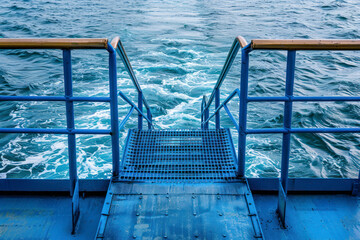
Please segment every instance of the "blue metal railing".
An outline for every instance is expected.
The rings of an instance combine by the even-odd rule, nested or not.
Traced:
[[[241,37],[237,37],[231,48],[219,78],[208,101],[204,96],[201,108],[201,128],[208,129],[210,119],[215,116],[215,127],[220,129],[220,111],[223,107],[239,133],[238,140],[238,177],[245,177],[246,136],[249,134],[258,134],[279,133],[283,134],[280,182],[279,187],[279,193],[278,212],[282,221],[283,226],[285,226],[285,220],[286,198],[288,186],[288,176],[290,152],[290,141],[292,133],[360,133],[360,128],[291,128],[292,106],[293,101],[360,101],[360,97],[344,97],[340,96],[316,97],[299,97],[293,96],[295,70],[296,50],[360,50],[360,40],[278,40],[254,40],[249,44]],[[257,49],[268,50],[287,50],[287,60],[286,75],[285,96],[281,97],[248,97],[249,52]],[[247,106],[248,102],[264,102],[267,101],[280,101],[285,102],[284,107],[284,115],[283,128],[263,129],[247,129]],[[219,97],[220,88],[240,48],[241,48],[241,71],[240,90],[236,89],[220,106],[220,95]],[[240,101],[239,112],[239,124],[238,124],[226,105],[234,96],[238,96]],[[209,109],[215,97],[215,112],[209,117]]]
[[[142,129],[143,127],[143,119],[144,117],[148,122],[148,129],[152,128],[152,116],[149,105],[148,104],[143,94],[143,92],[141,88],[135,75],[129,60],[127,56],[124,48],[121,42],[119,37],[115,37],[112,41],[111,44],[115,50],[116,50],[124,64],[125,68],[127,71],[138,93],[138,108],[136,109],[138,112],[138,129]],[[145,105],[147,113],[147,117],[145,118],[145,115],[141,112],[143,112],[143,104]],[[134,106],[129,99],[125,100],[124,98],[124,94],[119,95],[127,102],[131,105]]]
[[[0,96],[0,101],[62,101],[66,103],[66,117],[67,127],[63,129],[20,128],[0,128],[0,133],[28,133],[51,134],[68,134],[68,140],[69,169],[70,189],[70,195],[72,196],[73,234],[75,231],[80,212],[79,209],[79,187],[76,158],[76,134],[107,134],[111,135],[112,143],[112,174],[114,178],[119,175],[120,158],[119,145],[119,132],[123,127],[130,116],[134,109],[138,111],[139,119],[138,128],[142,129],[142,118],[147,119],[149,128],[152,127],[152,116],[148,105],[144,97],[139,84],[121,43],[120,38],[116,37],[109,45],[108,39],[0,39],[0,49],[62,49],[63,53],[63,60],[64,82],[65,96]],[[71,52],[74,49],[106,49],[109,54],[109,97],[73,97],[72,75]],[[111,125],[110,129],[76,129],[74,118],[74,101],[89,102],[110,102],[110,108]],[[120,96],[131,105],[131,109],[119,125],[118,106],[117,74],[116,53],[118,53],[138,92],[139,100],[138,107],[128,99],[120,92]],[[147,116],[143,115],[142,105],[143,101],[147,111]]]

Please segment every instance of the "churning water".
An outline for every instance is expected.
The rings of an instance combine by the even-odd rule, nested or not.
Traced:
[[[344,39],[360,38],[360,5],[358,0],[334,1],[265,0],[259,1],[185,1],[181,0],[163,1],[156,0],[142,1],[109,0],[105,1],[81,0],[16,1],[2,0],[0,10],[0,38],[88,38],[120,36],[152,111],[157,128],[200,128],[200,105],[203,94],[210,94],[226,58],[229,49],[235,37],[240,34],[248,40],[257,38]],[[293,134],[292,142],[290,177],[356,177],[360,164],[360,134]],[[0,134],[0,178],[64,178],[68,176],[67,139],[62,135],[16,134]],[[36,95],[59,96],[64,94],[61,50],[0,50],[0,95]],[[337,95],[360,96],[360,52],[304,52],[297,53],[295,96],[312,96]],[[0,127],[66,128],[65,103],[27,102],[0,102]],[[294,103],[293,127],[360,127],[360,104],[350,102],[324,103]],[[103,50],[73,50],[74,96],[108,96],[107,52]],[[280,96],[284,94],[286,52],[282,51],[251,52],[249,95],[254,96]],[[109,177],[111,173],[111,144],[109,136],[82,135],[77,137],[77,159],[80,178],[98,178]],[[249,135],[247,149],[247,176],[277,177],[279,173],[282,135]],[[107,103],[75,103],[75,119],[77,128],[110,128],[109,107]],[[283,103],[249,103],[248,128],[282,127],[283,117]],[[240,70],[238,57],[222,88],[221,96],[222,100],[239,85]],[[119,60],[118,69],[118,88],[135,100],[135,90]],[[119,114],[121,119],[130,108],[119,99]],[[222,127],[231,127],[231,120],[222,112]],[[238,102],[234,99],[230,105],[233,114],[238,115]],[[125,128],[137,127],[135,113]],[[123,143],[127,133],[124,129],[121,133],[121,143]],[[232,131],[235,143],[237,138],[236,132]]]

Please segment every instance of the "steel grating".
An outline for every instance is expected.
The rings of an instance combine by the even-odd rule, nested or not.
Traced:
[[[236,157],[231,139],[230,133],[228,129],[206,130],[139,130],[130,130],[125,149],[119,180],[128,181],[172,182],[194,182],[231,181],[236,180]]]

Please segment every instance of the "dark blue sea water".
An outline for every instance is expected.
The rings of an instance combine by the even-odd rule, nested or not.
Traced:
[[[311,39],[360,39],[360,3],[356,0],[334,1],[267,0],[257,1],[188,1],[178,0],[166,1],[78,0],[18,1],[2,0],[0,7],[0,38],[91,38],[120,36],[152,110],[157,128],[200,128],[200,105],[203,94],[210,94],[223,65],[232,42],[237,35],[242,35],[248,40],[259,38],[272,39],[290,38]],[[360,134],[294,134],[292,140],[290,175],[294,177],[356,177],[360,164]],[[66,178],[68,174],[67,142],[66,136],[29,134],[0,134],[0,178]],[[62,53],[58,50],[0,50],[0,95],[41,95],[56,96],[63,95]],[[360,96],[360,52],[298,52],[297,59],[295,95],[299,96],[334,95]],[[65,103],[25,102],[0,102],[0,127],[65,128]],[[325,103],[294,103],[293,127],[360,127],[360,103]],[[74,96],[108,96],[107,52],[101,50],[93,51],[73,51]],[[284,94],[286,52],[251,52],[249,95],[254,96],[280,96]],[[77,137],[78,172],[81,178],[96,178],[109,177],[111,172],[111,137],[86,135]],[[279,175],[281,148],[281,135],[248,136],[247,155],[247,176],[275,177]],[[283,103],[249,103],[248,128],[282,127],[283,117]],[[109,128],[109,110],[107,104],[95,103],[75,103],[75,119],[77,128]],[[222,88],[222,100],[239,85],[239,59],[237,59]],[[118,69],[118,88],[135,100],[135,90],[120,63]],[[120,100],[119,107],[120,118],[127,113],[129,107]],[[231,121],[222,113],[222,126],[231,127]],[[234,100],[230,105],[231,111],[237,116],[238,102]],[[136,115],[126,125],[127,129],[136,126]],[[121,134],[121,144],[127,135],[125,129]],[[233,128],[233,136],[236,145],[237,135]]]

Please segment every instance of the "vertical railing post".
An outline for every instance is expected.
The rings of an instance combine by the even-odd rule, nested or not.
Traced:
[[[110,45],[108,45],[109,59],[109,80],[110,104],[111,126],[112,149],[112,151],[113,176],[116,177],[119,175],[120,154],[119,151],[119,128],[118,105],[117,84],[117,80],[116,57],[116,53],[114,48]]]
[[[289,98],[289,101],[286,101],[284,105],[284,120],[283,124],[285,130],[290,131],[291,129],[292,107],[293,103],[292,101],[294,84],[295,62],[296,51],[288,51],[287,61],[286,80],[285,92],[285,96]],[[281,182],[285,193],[287,193],[288,177],[289,160],[290,150],[290,143],[291,133],[287,132],[283,134],[282,152],[281,169]]]
[[[73,196],[76,183],[78,177],[77,174],[76,150],[76,135],[71,131],[75,129],[74,116],[74,108],[73,101],[68,99],[73,96],[72,79],[71,51],[72,50],[66,49],[63,52],[63,63],[64,79],[64,83],[66,103],[66,112],[67,130],[69,131],[68,136],[68,144],[69,166],[70,190],[70,195]]]
[[[220,105],[220,90],[221,89],[217,88],[215,90],[215,111]],[[215,125],[216,129],[220,129],[220,111],[218,111],[215,115]]]
[[[246,131],[247,113],[247,109],[248,87],[248,81],[249,59],[249,52],[250,52],[247,48],[243,48],[241,56],[241,74],[240,91],[240,95],[239,118],[239,126],[238,149],[238,177],[245,177],[245,169],[246,149]]]
[[[205,114],[204,112],[205,117],[204,115],[205,121],[208,120],[209,116],[209,107],[205,109]],[[206,130],[209,129],[209,122],[211,121],[207,121],[204,125],[204,129]],[[206,103],[205,106],[206,108]]]
[[[204,105],[202,100],[201,107],[201,128],[203,131],[204,127],[204,123],[203,125],[204,117],[203,111],[204,109]]]
[[[149,108],[147,108],[147,118],[151,121],[149,122],[148,123],[148,129],[151,129],[152,117],[151,113]]]
[[[143,111],[143,95],[142,91],[139,91],[138,94],[138,107],[141,112]],[[141,130],[143,125],[143,118],[141,114],[142,113],[138,113],[138,129]]]
[[[289,160],[290,154],[291,132],[291,127],[292,109],[293,101],[292,103],[294,85],[295,67],[296,51],[289,49],[287,57],[286,82],[285,89],[285,95],[288,99],[284,105],[284,120],[283,125],[286,132],[283,135],[282,149],[281,170],[281,175],[279,184],[278,205],[277,212],[278,212],[282,227],[286,227],[285,221],[286,209],[286,204],[288,184],[288,178]]]

